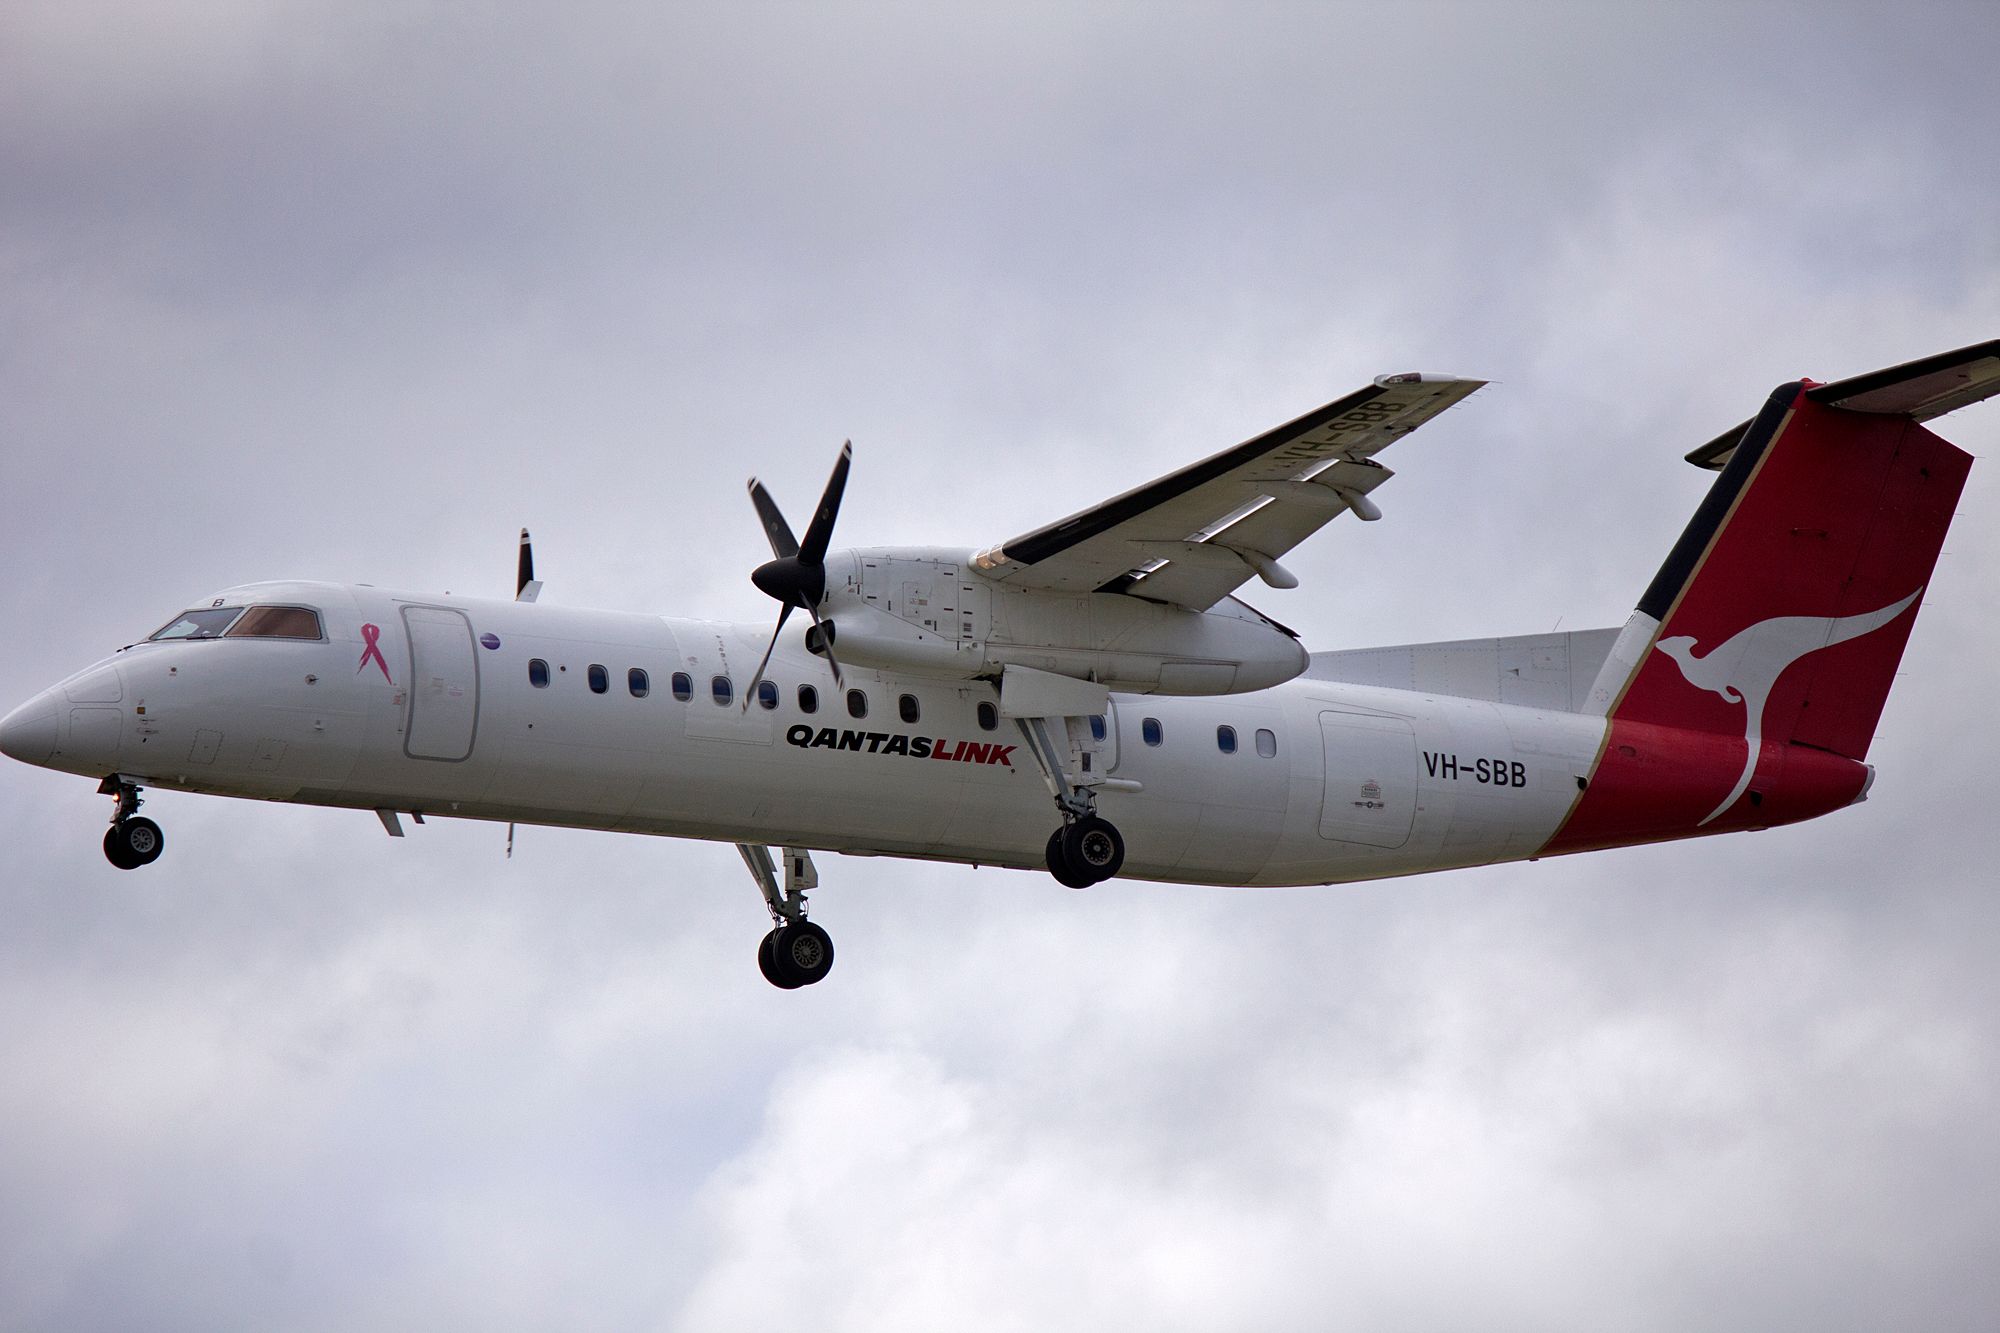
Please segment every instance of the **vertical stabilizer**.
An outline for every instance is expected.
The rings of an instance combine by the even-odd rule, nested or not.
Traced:
[[[1641,599],[1591,692],[1591,706],[1609,717],[1603,753],[1551,852],[1786,822],[1823,813],[1859,798],[1869,778],[1864,759],[1970,466],[1970,457],[1905,414],[1849,410],[1823,402],[1824,387],[1804,381],[1781,386],[1732,445],[1719,477]]]

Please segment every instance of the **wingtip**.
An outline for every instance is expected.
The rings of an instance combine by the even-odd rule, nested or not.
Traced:
[[[1411,384],[1470,386],[1473,390],[1486,385],[1488,381],[1453,375],[1421,372],[1404,372],[1377,376],[1373,381],[1374,386],[1385,388]]]

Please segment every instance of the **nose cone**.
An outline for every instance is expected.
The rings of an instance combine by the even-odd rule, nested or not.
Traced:
[[[46,765],[54,753],[58,739],[58,709],[52,693],[44,693],[15,709],[0,721],[0,752],[26,763],[41,766]]]

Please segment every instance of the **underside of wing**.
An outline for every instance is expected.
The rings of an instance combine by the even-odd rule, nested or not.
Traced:
[[[1228,450],[1059,521],[981,552],[973,563],[989,578],[1046,590],[1122,593],[1197,610],[1207,610],[1253,576],[1282,588],[1296,585],[1276,559],[1335,517],[1351,510],[1364,519],[1379,516],[1367,494],[1393,474],[1373,459],[1382,449],[1482,387],[1484,381],[1429,375],[1381,376],[1373,384]]]

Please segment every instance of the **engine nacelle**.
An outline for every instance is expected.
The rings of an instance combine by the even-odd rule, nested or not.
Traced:
[[[844,663],[970,679],[997,674],[1007,664],[1097,681],[1116,691],[1181,695],[1216,695],[1263,689],[1294,678],[1308,666],[1309,654],[1292,633],[1231,598],[1200,614],[1119,594],[1067,593],[1015,588],[988,580],[968,566],[969,551],[857,550],[828,558],[828,594],[820,613],[834,628],[834,652]]]

